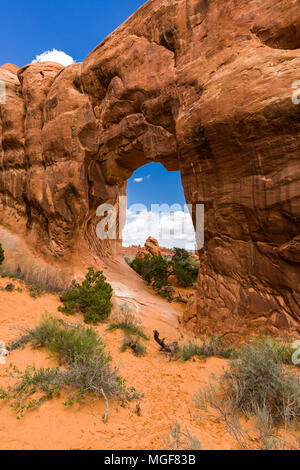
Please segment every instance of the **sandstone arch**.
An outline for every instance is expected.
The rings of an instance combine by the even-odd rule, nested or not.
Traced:
[[[1,225],[16,235],[46,262],[56,267],[84,265],[118,257],[120,242],[100,242],[95,235],[95,208],[102,202],[117,202],[118,196],[125,193],[127,179],[136,168],[149,161],[160,161],[168,169],[180,169],[187,203],[204,203],[206,210],[206,244],[202,252],[197,295],[188,307],[184,320],[189,327],[203,332],[210,330],[239,333],[260,328],[276,332],[280,329],[300,334],[300,280],[299,257],[300,193],[299,189],[300,107],[293,104],[291,98],[293,80],[299,79],[299,3],[282,0],[211,0],[150,0],[88,55],[83,63],[64,68],[58,64],[43,63],[22,67],[15,76],[13,69],[0,68],[0,79],[7,83],[7,104],[1,106],[0,135],[0,195]]]

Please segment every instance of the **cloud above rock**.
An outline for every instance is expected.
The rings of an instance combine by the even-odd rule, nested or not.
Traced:
[[[190,250],[194,250],[196,241],[194,228],[190,214],[186,211],[179,210],[172,213],[155,212],[146,209],[141,211],[128,209],[127,216],[126,225],[123,232],[123,246],[138,245],[144,245],[144,244],[149,235],[157,239],[160,246],[169,248],[178,247]]]
[[[74,63],[75,63],[74,59],[69,55],[62,51],[55,49],[50,50],[46,51],[36,56],[36,58],[31,62],[33,63],[44,62],[48,62],[48,61],[60,63],[61,65],[66,66],[70,65]]]

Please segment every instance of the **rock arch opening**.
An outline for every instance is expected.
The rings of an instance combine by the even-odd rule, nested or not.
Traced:
[[[142,166],[136,170],[128,181],[126,190],[127,204],[126,225],[122,233],[123,246],[127,247],[140,245],[143,246],[147,238],[150,236],[156,239],[161,247],[172,249],[175,247],[183,248],[191,251],[195,251],[195,232],[191,216],[186,203],[184,192],[179,171],[169,171],[164,168],[162,164],[153,162]]]

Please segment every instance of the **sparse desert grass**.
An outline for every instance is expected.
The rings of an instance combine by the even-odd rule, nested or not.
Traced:
[[[44,289],[41,287],[43,286],[31,285],[29,289],[30,295],[32,298],[37,299],[37,298],[42,296],[44,292]]]
[[[113,291],[111,285],[107,282],[105,277],[101,271],[96,271],[92,268],[89,268],[84,281],[80,285],[77,281],[73,280],[70,289],[64,292],[61,298],[63,305],[57,309],[66,315],[70,315],[79,312],[83,313],[85,323],[90,324],[96,324],[108,318],[110,314],[112,306],[111,299]]]
[[[292,347],[292,340],[288,341],[281,338],[274,338],[267,336],[263,336],[263,337],[253,340],[253,344],[263,345],[268,349],[272,350],[274,354],[282,364],[293,365],[292,358],[294,351]]]
[[[10,342],[7,347],[7,350],[10,351],[10,352],[15,350],[24,348],[27,344],[31,342],[33,338],[33,332],[34,331],[30,330],[29,331],[22,335],[18,338]]]
[[[131,308],[126,304],[122,304],[119,308],[118,312],[111,316],[111,321],[107,328],[108,331],[114,331],[119,329],[123,331],[127,335],[133,335],[144,339],[149,341],[149,338],[145,332],[140,319],[137,318],[132,312]]]
[[[265,408],[275,422],[296,420],[300,420],[300,376],[292,373],[282,366],[282,354],[273,348],[273,342],[267,342],[264,338],[245,345],[240,349],[238,358],[231,361],[229,369],[224,374],[223,379],[234,410],[241,411],[247,414],[255,414],[257,411]]]
[[[240,425],[240,415],[247,419],[254,416],[256,423],[256,441],[258,448],[270,449],[290,447],[294,447],[286,442],[286,429],[291,426],[299,426],[300,418],[300,376],[287,370],[283,363],[286,357],[281,348],[274,347],[274,341],[260,338],[242,346],[239,350],[238,356],[230,360],[229,367],[220,378],[212,376],[210,382],[205,386],[199,389],[193,397],[193,401],[198,409],[206,411],[211,416],[225,424],[228,431],[237,441],[242,449],[249,448],[249,432]],[[280,424],[284,424],[285,434],[283,438],[276,436],[274,431]]]
[[[57,276],[55,280],[53,272],[49,277],[50,270],[45,269],[43,270],[38,269],[36,272],[27,270],[26,275],[21,269],[19,265],[15,270],[11,270],[7,268],[0,267],[0,277],[5,278],[23,281],[26,285],[29,290],[29,295],[34,298],[38,298],[45,293],[61,293],[63,289],[62,285]]]
[[[214,356],[216,357],[229,358],[233,353],[233,348],[226,346],[221,336],[214,336],[208,340],[204,338],[201,343],[195,342],[190,340],[184,343],[179,349],[179,356],[183,361],[187,361],[192,358],[196,356],[200,358],[205,358]]]
[[[164,438],[164,442],[167,450],[201,450],[202,448],[201,443],[197,437],[192,435],[188,429],[186,431],[182,431],[180,423],[177,422],[175,426],[170,425],[170,432]]]
[[[142,344],[139,338],[133,338],[130,336],[124,336],[122,344],[120,350],[121,352],[125,352],[128,348],[132,350],[134,355],[138,357],[142,357],[146,355],[147,350],[146,346]]]
[[[0,389],[0,398],[9,401],[20,417],[29,410],[38,406],[46,400],[59,396],[63,391],[67,394],[66,405],[72,405],[75,400],[80,401],[88,396],[98,399],[101,395],[106,399],[108,413],[108,398],[117,399],[123,403],[141,397],[134,388],[127,388],[125,381],[118,374],[118,370],[110,368],[111,357],[106,351],[104,342],[92,328],[68,325],[49,315],[45,315],[40,325],[28,333],[27,338],[20,339],[10,345],[10,350],[23,346],[25,342],[29,342],[35,347],[46,347],[64,366],[63,370],[58,367],[52,368],[36,368],[28,365],[24,373],[11,365],[8,375],[17,379],[15,385]],[[39,398],[34,398],[36,392]]]
[[[61,269],[49,265],[32,254],[23,243],[19,236],[13,234],[9,231],[0,226],[0,240],[5,253],[5,259],[0,269],[0,274],[4,277],[12,277],[24,280],[27,284],[42,286],[45,291],[55,293],[60,292],[70,284],[70,279],[72,279],[72,271],[68,269]]]

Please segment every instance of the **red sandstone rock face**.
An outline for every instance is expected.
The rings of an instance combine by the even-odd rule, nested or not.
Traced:
[[[184,319],[187,326],[197,331],[240,333],[250,327],[256,330],[300,332],[300,269],[299,264],[300,180],[300,107],[292,103],[292,83],[300,78],[300,3],[292,0],[177,0],[151,0],[92,51],[82,64],[75,64],[65,68],[53,63],[33,64],[19,70],[18,77],[0,67],[0,79],[7,83],[7,104],[1,106],[0,133],[0,196],[1,224],[20,236],[49,263],[69,266],[78,262],[78,249],[84,256],[84,263],[98,263],[105,258],[110,260],[120,252],[120,241],[100,241],[95,235],[97,205],[106,202],[118,205],[118,196],[125,194],[126,182],[135,169],[150,161],[160,161],[169,170],[180,170],[187,202],[205,204],[205,245],[200,254],[200,268],[197,294],[188,307]]]
[[[16,74],[17,74],[17,73],[19,69],[20,68],[16,66],[16,65],[8,63],[1,65],[0,68],[0,69],[5,70],[11,73]]]

